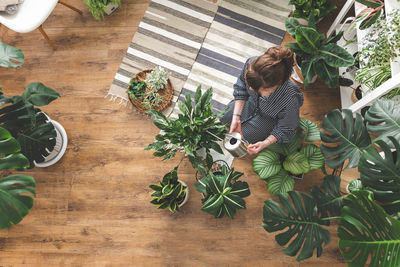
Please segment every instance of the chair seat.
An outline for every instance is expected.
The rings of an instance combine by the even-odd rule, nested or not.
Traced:
[[[51,14],[58,2],[58,0],[25,0],[22,4],[18,5],[18,10],[15,14],[11,15],[4,13],[0,13],[0,23],[12,30],[16,32],[23,33],[31,32],[39,27],[48,17]]]

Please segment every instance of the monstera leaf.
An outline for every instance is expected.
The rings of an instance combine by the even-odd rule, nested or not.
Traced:
[[[302,135],[305,141],[308,142],[312,142],[321,140],[320,135],[320,129],[319,129],[317,124],[311,121],[306,119],[300,118],[299,123],[299,127],[302,131]]]
[[[11,136],[11,134],[4,128],[0,127],[0,170],[17,169],[29,167],[29,162],[26,157],[22,154],[17,152],[20,152],[21,148],[17,140]]]
[[[320,168],[324,165],[325,159],[320,149],[320,148],[313,144],[308,144],[300,150],[300,153],[304,154],[308,162],[310,167],[310,171],[315,170]]]
[[[277,174],[272,176],[267,179],[268,190],[272,195],[285,194],[288,192],[293,190],[294,186],[294,181],[293,177],[288,174],[284,169],[281,169]]]
[[[346,204],[343,208],[342,213],[342,218],[339,222],[338,233],[339,239],[339,247],[345,260],[349,261],[349,266],[366,266],[369,258],[369,266],[391,266],[393,267],[400,266],[400,221],[396,220],[390,216],[378,205],[373,200],[372,193],[365,191],[355,191],[346,198]]]
[[[349,162],[345,168],[352,168],[357,166],[361,155],[362,150],[369,146],[371,144],[371,140],[364,124],[363,119],[360,114],[356,113],[356,117],[354,120],[352,110],[345,109],[341,112],[338,110],[334,110],[328,113],[325,117],[322,124],[323,131],[321,131],[321,140],[328,145],[321,144],[321,151],[327,159],[326,162],[330,168],[335,168],[346,161],[348,158]]]
[[[313,196],[317,203],[318,210],[323,218],[330,216],[337,216],[341,214],[341,210],[343,206],[343,198],[340,192],[340,181],[341,181],[340,177],[332,175],[328,175],[324,177],[323,182],[320,187],[314,186],[311,191],[311,195]]]
[[[47,87],[43,84],[38,82],[34,82],[27,85],[25,90],[22,95],[22,97],[26,103],[30,103],[35,106],[44,106],[49,104],[50,103],[54,100],[60,97],[59,93],[56,91],[52,89]]]
[[[13,224],[18,224],[29,212],[33,205],[33,199],[30,195],[36,196],[35,189],[36,185],[35,181],[32,176],[22,175],[12,175],[0,179],[0,229],[4,229],[9,227]]]
[[[380,140],[375,143],[384,151],[384,157],[382,157],[376,149],[372,145],[366,149],[361,157],[358,168],[363,186],[367,187],[373,191],[375,199],[384,202],[395,201],[400,199],[400,142],[393,137],[388,137],[395,148],[395,151],[391,152],[390,145],[381,140]],[[393,156],[393,152],[396,156],[396,161]]]
[[[379,133],[379,135],[374,141],[382,140],[388,143],[388,136],[393,136],[395,139],[400,140],[400,106],[393,101],[384,99],[379,99],[374,102],[367,112],[365,116],[365,120],[367,121],[367,128],[369,132]]]
[[[306,157],[303,153],[297,152],[295,153],[287,156],[283,163],[283,165],[284,169],[290,172],[295,175],[306,173],[310,171],[310,165]]]
[[[24,62],[24,56],[23,52],[19,49],[9,45],[3,42],[0,42],[0,66],[2,67],[11,68],[15,68],[22,65]]]
[[[272,176],[277,174],[281,169],[282,167],[280,162],[280,158],[279,154],[269,150],[263,150],[253,161],[253,171],[254,171],[259,175],[261,179],[266,179]]]
[[[283,250],[286,255],[294,256],[300,251],[296,261],[300,261],[311,257],[315,248],[317,251],[317,257],[321,256],[324,245],[327,245],[330,241],[330,235],[328,230],[323,227],[317,213],[316,204],[312,196],[294,191],[290,191],[287,196],[280,194],[279,198],[283,208],[278,203],[271,199],[266,200],[263,209],[263,226],[266,231],[271,232],[280,231],[286,229],[286,231],[275,236],[275,239],[279,245],[284,246],[290,242],[289,246]]]

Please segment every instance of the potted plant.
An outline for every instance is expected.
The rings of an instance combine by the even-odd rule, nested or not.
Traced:
[[[317,257],[321,256],[323,249],[330,241],[329,231],[324,227],[332,220],[339,220],[338,225],[339,247],[343,256],[351,266],[364,266],[368,263],[372,266],[400,266],[400,257],[397,250],[400,245],[400,223],[397,219],[400,211],[400,120],[398,107],[393,101],[385,100],[376,100],[365,115],[366,126],[363,119],[358,113],[354,119],[351,110],[332,111],[325,116],[322,127],[321,138],[326,145],[321,145],[321,149],[327,158],[326,164],[332,168],[340,167],[346,161],[346,168],[358,167],[361,180],[351,184],[351,193],[347,196],[342,195],[340,191],[341,176],[329,175],[325,176],[321,186],[314,186],[309,194],[292,191],[288,192],[288,196],[279,193],[279,198],[282,205],[271,199],[266,200],[263,211],[263,225],[266,231],[271,232],[281,231],[274,239],[282,246],[289,244],[284,251],[287,255],[293,256],[298,255],[297,260],[301,261],[312,256],[315,249],[317,253]],[[372,144],[368,131],[379,134],[374,141],[379,148],[375,148]]]
[[[147,112],[150,115],[154,116],[153,122],[161,131],[155,138],[154,142],[144,149],[147,150],[155,150],[153,155],[157,157],[161,157],[165,160],[172,158],[179,152],[184,152],[188,157],[193,167],[198,170],[203,176],[207,174],[206,167],[211,168],[213,161],[210,151],[212,149],[219,153],[223,153],[221,148],[217,141],[223,140],[226,132],[225,124],[219,121],[223,113],[213,114],[212,107],[210,101],[212,97],[212,88],[208,89],[203,95],[199,85],[195,94],[194,101],[194,106],[192,106],[192,97],[186,93],[185,102],[179,101],[178,106],[181,112],[177,118],[168,118],[160,112],[152,110]],[[204,149],[206,162],[204,162],[199,149]]]
[[[233,220],[235,214],[238,209],[246,209],[246,204],[243,198],[250,195],[250,191],[247,183],[242,181],[237,180],[244,174],[239,172],[235,172],[233,168],[230,170],[225,166],[223,165],[220,172],[210,172],[205,176],[196,182],[195,185],[196,190],[203,194],[205,196],[202,200],[202,206],[201,210],[212,214],[217,218],[222,218],[225,214]]]
[[[148,110],[155,109],[153,110],[161,111],[167,107],[170,103],[172,99],[173,95],[173,87],[171,82],[169,78],[169,73],[159,66],[152,70],[148,69],[144,70],[135,75],[131,80],[129,84],[128,88],[126,92],[131,102],[139,111],[144,112]]]
[[[121,0],[84,0],[87,5],[89,8],[89,10],[94,18],[97,20],[99,20],[103,18],[105,14],[110,15],[115,9],[121,5]]]
[[[335,87],[339,82],[339,76],[337,68],[351,66],[354,64],[354,57],[344,49],[335,43],[342,37],[343,32],[327,39],[324,34],[321,33],[311,27],[304,27],[294,18],[288,18],[285,24],[288,32],[296,41],[296,43],[288,43],[286,46],[294,51],[297,57],[297,61],[300,66],[302,75],[304,78],[304,87],[307,87],[315,75],[321,78],[330,87]]]
[[[30,168],[37,166],[41,166],[45,167],[55,163],[60,159],[66,150],[67,142],[67,136],[63,127],[57,122],[49,119],[38,107],[44,106],[50,103],[59,97],[59,94],[54,90],[40,83],[35,82],[28,85],[21,96],[7,97],[0,91],[0,126],[6,128],[17,140],[21,145],[21,153],[27,157],[30,163]]]
[[[33,198],[36,194],[36,184],[33,177],[21,174],[16,174],[7,176],[5,177],[2,173],[0,180],[0,219],[0,229],[4,229],[20,222],[29,212],[33,205]],[[0,170],[5,170],[16,169],[20,170],[30,166],[28,159],[21,153],[21,147],[17,140],[13,137],[7,129],[0,127]]]
[[[307,25],[307,21],[311,20],[320,21],[333,10],[336,9],[336,6],[332,4],[331,0],[290,0],[288,4],[294,6],[293,16],[300,20],[304,20],[303,25]]]
[[[295,137],[293,141],[289,143],[273,144],[259,154],[253,161],[253,170],[263,179],[267,182],[269,192],[274,195],[281,193],[285,194],[289,191],[293,190],[294,186],[294,179],[295,175],[302,175],[307,172],[321,168],[323,166],[325,159],[319,147],[310,142],[320,141],[320,135],[318,126],[310,120],[300,119],[300,124]]]
[[[150,203],[158,206],[158,209],[165,209],[167,208],[173,213],[180,210],[180,208],[187,202],[189,195],[189,189],[183,181],[179,180],[177,176],[177,172],[178,166],[170,172],[165,175],[160,183],[161,184],[151,184],[149,187],[155,191],[151,196],[153,197]]]

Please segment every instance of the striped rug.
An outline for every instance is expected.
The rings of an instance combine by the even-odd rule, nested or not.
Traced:
[[[106,97],[110,97],[110,101],[119,100],[119,103],[127,105],[129,101],[125,91],[132,76],[141,70],[161,66],[171,73],[170,77],[175,88],[173,103],[177,103],[176,102],[183,86],[186,81],[207,32],[214,18],[217,8],[217,4],[203,0],[153,0],[150,4],[138,28],[117,72]],[[170,114],[175,104],[173,104],[163,112],[167,115]]]
[[[217,12],[199,51],[198,55],[186,82],[178,99],[183,99],[186,93],[193,95],[198,85],[201,85],[204,90],[212,86],[214,92],[212,103],[216,111],[223,110],[226,105],[233,99],[233,86],[247,58],[254,56],[260,55],[270,47],[281,44],[285,31],[285,21],[290,12],[288,1],[282,0],[221,0],[219,4]],[[171,116],[176,117],[179,109],[176,106]]]

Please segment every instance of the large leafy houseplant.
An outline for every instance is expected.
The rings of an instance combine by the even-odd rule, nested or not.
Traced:
[[[38,107],[44,106],[48,104],[59,97],[59,94],[54,90],[40,83],[35,82],[28,85],[21,96],[7,97],[0,91],[0,126],[6,128],[18,141],[21,145],[21,153],[25,155],[29,160],[31,169],[34,165],[34,161],[38,163],[43,162],[45,158],[54,148],[56,142],[55,138],[56,134],[53,124],[49,122],[46,116]]]
[[[306,173],[310,171],[318,169],[323,166],[325,159],[321,152],[319,147],[310,142],[320,141],[320,135],[318,126],[310,120],[300,119],[300,123],[295,137],[293,141],[289,143],[275,144],[270,145],[267,149],[261,152],[253,161],[253,170],[263,179],[267,181],[269,193],[275,195],[293,190],[294,186],[294,180],[292,176]]]
[[[180,206],[184,201],[188,193],[187,186],[183,185],[178,179],[177,172],[178,167],[175,167],[173,170],[165,175],[160,183],[161,184],[151,184],[149,187],[155,191],[151,196],[153,197],[150,203],[156,205],[160,209],[164,209],[168,208],[172,213],[179,211]]]
[[[246,204],[243,198],[250,195],[250,191],[247,183],[242,181],[236,181],[244,174],[239,172],[235,172],[233,168],[230,171],[226,166],[222,166],[221,172],[209,172],[207,176],[205,176],[196,182],[195,187],[199,192],[204,194],[205,196],[202,200],[203,204],[201,210],[212,214],[217,218],[222,218],[225,214],[233,220],[235,214],[238,209],[246,209]]]
[[[4,229],[20,222],[29,212],[33,205],[33,200],[32,196],[36,195],[35,189],[36,185],[34,178],[30,176],[20,174],[16,174],[0,178],[0,229]],[[17,140],[4,128],[0,126],[0,170],[19,169],[25,168],[29,166],[29,161],[24,155],[20,153],[21,148]]]
[[[323,18],[336,8],[336,6],[332,4],[331,0],[290,0],[288,4],[290,5],[294,5],[295,9],[293,12],[293,16],[296,18],[302,18],[308,20],[314,19],[316,21]]]
[[[285,24],[288,32],[296,41],[296,43],[288,43],[286,46],[294,51],[298,57],[302,59],[300,65],[303,77],[304,77],[304,88],[308,85],[315,75],[319,77],[330,87],[335,87],[339,82],[339,75],[337,69],[339,67],[346,67],[354,65],[354,59],[352,55],[343,48],[337,45],[336,42],[341,38],[342,32],[334,37],[328,38],[323,34],[311,27],[302,27],[295,18],[288,18]]]
[[[194,106],[192,106],[192,99],[190,95],[186,93],[185,102],[178,101],[178,107],[181,112],[177,118],[168,118],[160,112],[155,110],[146,112],[154,117],[153,123],[162,131],[154,138],[157,139],[144,150],[155,150],[153,155],[157,157],[161,157],[165,160],[172,158],[179,152],[183,151],[188,157],[193,167],[198,170],[203,176],[207,174],[207,169],[211,168],[213,161],[210,151],[212,149],[219,153],[223,153],[218,141],[224,138],[226,131],[225,124],[221,123],[219,120],[223,113],[215,114],[213,113],[210,101],[212,97],[212,88],[208,89],[203,95],[199,85],[195,94],[194,101]],[[205,149],[206,157],[206,165],[204,162],[199,149]]]
[[[97,20],[99,20],[103,18],[107,10],[107,5],[110,4],[117,4],[119,7],[121,4],[121,0],[84,0],[87,5],[89,8],[89,10],[94,18]]]

